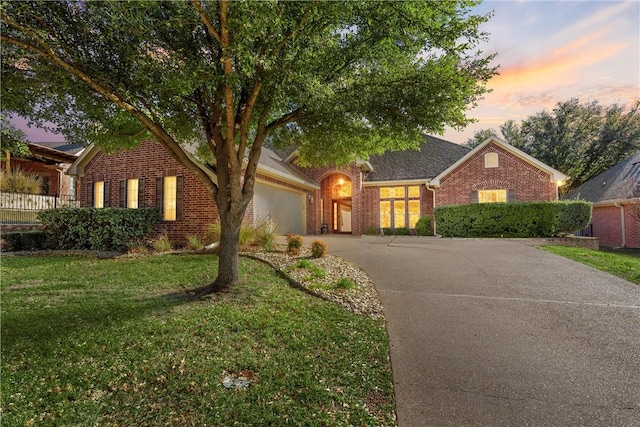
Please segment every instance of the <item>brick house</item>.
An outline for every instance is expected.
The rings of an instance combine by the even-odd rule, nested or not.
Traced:
[[[435,206],[483,202],[557,200],[557,187],[568,177],[496,138],[491,138],[472,150],[428,135],[418,151],[390,152],[345,166],[336,167],[308,168],[296,166],[296,151],[277,152],[264,148],[257,172],[254,198],[247,210],[245,221],[249,223],[266,212],[278,223],[278,232],[307,234],[334,233],[362,234],[367,228],[413,228],[420,216],[431,215]],[[107,155],[92,145],[71,167],[68,173],[77,177],[81,206],[160,207],[164,219],[158,231],[168,234],[172,240],[183,241],[189,234],[202,234],[207,225],[217,221],[218,217],[214,202],[204,186],[186,169],[181,166],[155,142],[145,141],[136,149]]]
[[[604,246],[615,247],[640,248],[640,150],[630,157],[567,193],[563,199],[578,199],[593,202],[593,212],[588,234],[599,238],[600,244]]]

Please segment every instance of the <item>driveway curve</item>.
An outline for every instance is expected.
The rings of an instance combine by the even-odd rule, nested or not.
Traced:
[[[603,272],[515,241],[494,239],[383,238],[323,237],[331,253],[353,261],[366,271],[375,282],[386,314],[397,406],[398,426],[406,426],[640,426],[640,287]]]

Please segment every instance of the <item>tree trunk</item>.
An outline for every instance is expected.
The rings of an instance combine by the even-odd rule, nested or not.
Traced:
[[[233,215],[228,214],[221,217],[221,233],[219,250],[218,271],[218,275],[211,288],[211,292],[218,292],[227,289],[238,282],[239,278],[239,236],[243,215],[236,219]]]

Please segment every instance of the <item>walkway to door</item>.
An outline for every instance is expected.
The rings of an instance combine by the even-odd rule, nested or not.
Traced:
[[[468,425],[638,425],[640,411],[640,287],[611,275],[517,242],[494,239],[381,238],[322,236],[332,254],[351,260],[361,266],[375,282],[386,312],[397,404],[399,426]]]

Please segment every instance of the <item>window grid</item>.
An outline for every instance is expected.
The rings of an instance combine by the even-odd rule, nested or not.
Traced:
[[[420,186],[398,186],[396,187],[380,187],[379,191],[380,199],[380,228],[403,228],[405,227],[414,228],[420,216]]]

